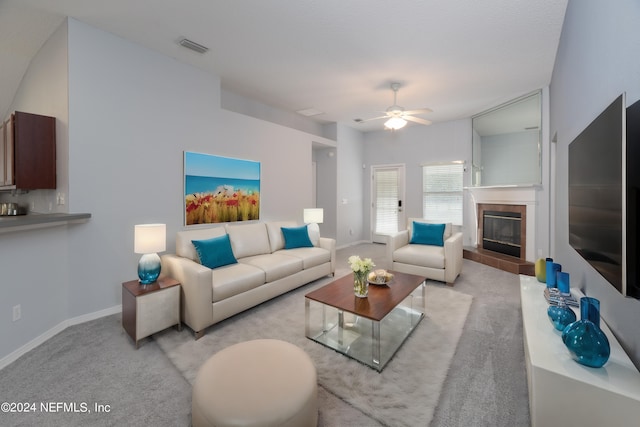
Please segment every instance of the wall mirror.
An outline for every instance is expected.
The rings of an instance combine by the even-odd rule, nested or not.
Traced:
[[[476,187],[518,185],[532,185],[541,184],[541,91],[537,91],[472,117],[473,136],[472,141],[472,186]]]

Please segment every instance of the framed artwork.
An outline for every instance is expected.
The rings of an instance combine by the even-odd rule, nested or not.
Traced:
[[[190,225],[241,221],[258,220],[260,212],[260,162],[238,159],[184,151],[184,195],[185,225]]]

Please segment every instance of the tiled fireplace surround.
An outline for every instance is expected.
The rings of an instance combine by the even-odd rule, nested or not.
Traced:
[[[485,238],[491,238],[491,230],[486,230],[484,222],[485,214],[495,213],[492,218],[504,215],[515,214],[519,215],[520,221],[508,231],[512,231],[517,228],[520,233],[520,253],[518,258],[526,261],[526,205],[520,205],[512,204],[478,203],[477,207],[478,227],[477,225],[478,247],[499,252],[497,249],[493,249],[485,244]],[[494,221],[501,221],[499,218]]]
[[[477,220],[476,235],[476,247],[466,247],[464,251],[464,257],[475,261],[518,274],[534,274],[533,263],[535,259],[536,216],[537,194],[537,186],[515,187],[484,187],[468,188]],[[524,233],[521,238],[522,249],[521,258],[517,258],[482,249],[482,209],[491,210],[520,212],[523,220],[522,225]]]

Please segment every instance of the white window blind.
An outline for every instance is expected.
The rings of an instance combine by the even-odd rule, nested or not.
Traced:
[[[423,165],[423,218],[434,221],[444,222],[450,222],[456,225],[462,225],[463,213],[463,180],[464,164],[460,162],[455,163]]]
[[[396,169],[392,170],[378,170],[375,175],[376,193],[376,233],[385,234],[398,232],[398,173]]]

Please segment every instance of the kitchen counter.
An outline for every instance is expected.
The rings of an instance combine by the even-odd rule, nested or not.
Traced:
[[[47,227],[51,227],[75,223],[87,222],[91,217],[91,213],[54,213],[48,214],[30,213],[26,215],[6,216],[0,216],[0,233],[12,232]]]

